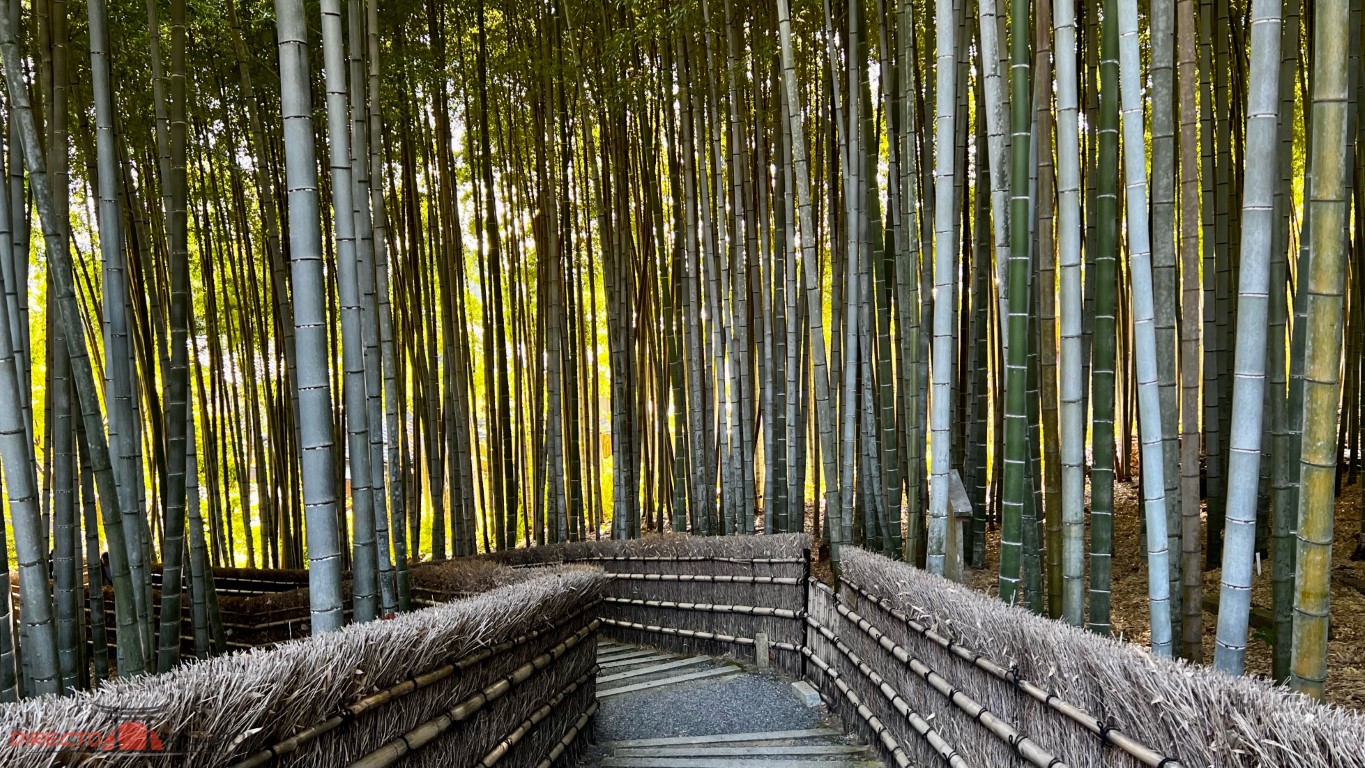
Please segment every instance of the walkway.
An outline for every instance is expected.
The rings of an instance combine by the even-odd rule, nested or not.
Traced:
[[[597,744],[579,765],[598,768],[881,768],[871,749],[852,743],[822,707],[808,708],[786,680],[706,656],[679,656],[649,649],[599,640]]]

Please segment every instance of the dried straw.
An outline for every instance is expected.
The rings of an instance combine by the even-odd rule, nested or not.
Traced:
[[[764,536],[694,537],[680,535],[652,536],[630,541],[579,542],[491,554],[488,560],[522,568],[558,563],[593,563],[617,578],[607,589],[608,603],[602,607],[605,633],[621,642],[653,646],[680,653],[732,657],[753,662],[756,634],[766,633],[773,648],[798,647],[804,643],[804,627],[796,615],[804,610],[809,538],[801,534]],[[779,669],[795,674],[801,669],[799,654],[783,653],[773,659]]]
[[[108,732],[121,719],[140,722],[159,733],[166,752],[97,751],[84,759],[108,766],[224,766],[324,721],[350,704],[420,674],[539,629],[552,628],[535,642],[517,647],[471,670],[420,690],[357,717],[276,761],[276,765],[339,765],[355,759],[501,677],[582,629],[591,618],[581,608],[600,599],[605,582],[600,573],[576,567],[507,576],[513,583],[476,597],[403,615],[392,620],[351,626],[344,631],[192,663],[162,675],[120,680],[98,690],[62,698],[42,697],[0,707],[0,734],[36,731],[62,733]],[[548,695],[593,667],[592,643],[582,643],[543,673],[548,683],[505,697],[462,728],[458,740],[490,745],[543,704]],[[0,745],[0,765],[24,768],[81,762],[79,753],[21,744],[8,737]],[[552,723],[556,732],[541,745],[547,753],[587,705],[577,706]],[[429,747],[430,755],[412,763],[458,765]],[[535,765],[539,756],[508,764]]]
[[[1365,717],[1316,702],[1261,680],[1230,676],[1209,668],[1152,656],[1137,647],[1089,633],[1001,603],[965,587],[880,556],[846,548],[843,576],[873,598],[845,589],[846,605],[969,697],[1071,766],[1136,766],[1148,763],[1108,746],[1098,735],[1115,728],[1161,755],[1188,767],[1365,768]],[[881,643],[843,616],[835,632],[856,653],[871,662],[912,707],[935,715],[934,725],[971,765],[1018,765],[1016,751],[955,705]],[[1092,723],[1069,717],[1055,705],[1058,698],[1094,716]],[[907,626],[887,606],[947,640],[942,644]],[[1010,672],[1002,677],[986,673],[973,660],[976,656]],[[1041,702],[1015,681],[1032,681],[1047,694]],[[890,723],[904,745],[909,740],[903,728]]]

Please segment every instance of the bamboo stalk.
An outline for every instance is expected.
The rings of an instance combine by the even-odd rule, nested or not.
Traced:
[[[1225,538],[1214,665],[1231,674],[1242,674],[1248,634],[1262,446],[1267,347],[1267,335],[1274,196],[1278,131],[1281,6],[1279,0],[1260,0],[1253,11],[1251,26],[1251,82],[1247,131],[1247,177],[1243,197],[1243,228],[1237,322],[1233,412],[1230,435]]]
[[[1315,9],[1310,168],[1312,188],[1308,203],[1312,222],[1308,234],[1311,262],[1300,289],[1306,293],[1306,312],[1301,451],[1299,475],[1297,566],[1294,605],[1291,684],[1295,690],[1322,699],[1326,678],[1336,462],[1335,440],[1339,409],[1343,298],[1349,248],[1346,235],[1350,218],[1350,75],[1344,66],[1352,40],[1350,3],[1324,3]]]

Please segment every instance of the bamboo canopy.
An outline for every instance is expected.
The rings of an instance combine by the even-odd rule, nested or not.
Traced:
[[[1365,552],[1359,481],[1365,362],[1365,72],[1362,0],[901,0],[645,1],[231,0],[221,3],[0,0],[0,514],[0,701],[97,688],[112,678],[158,673],[228,650],[214,574],[233,568],[306,570],[310,629],[319,635],[414,609],[413,572],[421,563],[558,544],[656,535],[810,534],[822,574],[843,575],[845,547],[860,547],[941,575],[961,552],[1002,600],[1101,635],[1140,624],[1154,654],[1266,674],[1314,697],[1332,696],[1332,600]],[[798,587],[796,575],[738,575],[700,558],[688,572],[639,571],[621,582]],[[1126,552],[1140,552],[1145,612],[1126,607]],[[1268,613],[1269,669],[1256,668],[1252,618]],[[948,496],[954,471],[967,491],[972,517],[960,528]],[[710,607],[738,615],[759,605],[739,595]]]

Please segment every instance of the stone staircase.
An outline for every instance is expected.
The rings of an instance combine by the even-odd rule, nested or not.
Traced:
[[[580,765],[593,768],[879,768],[882,764],[870,748],[850,741],[821,707],[814,707],[785,680],[708,656],[674,654],[600,640],[598,646],[599,742]]]

